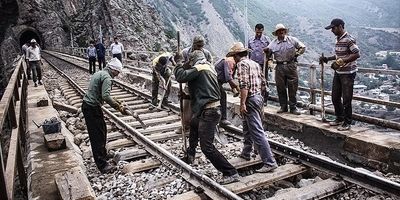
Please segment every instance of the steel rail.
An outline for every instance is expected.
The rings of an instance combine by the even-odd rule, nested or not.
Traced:
[[[302,150],[296,149],[287,145],[268,139],[270,145],[272,150],[276,153],[285,157],[300,161],[305,165],[314,168],[342,177],[346,181],[359,185],[367,189],[380,193],[386,193],[394,195],[400,198],[400,184],[383,178],[367,172],[358,170],[354,168],[331,160],[324,157],[315,155]],[[242,130],[232,125],[224,126],[223,127],[230,131],[234,132],[241,135],[244,134]]]
[[[172,165],[182,173],[181,176],[187,181],[197,188],[201,188],[204,192],[208,196],[213,199],[224,199],[243,200],[239,196],[205,175],[200,174],[189,165],[184,162],[166,150],[162,148],[154,142],[149,139],[138,131],[130,126],[114,114],[108,109],[102,106],[102,110],[117,124],[122,128],[128,131],[124,133],[138,144],[142,145],[149,153],[155,156],[163,163],[168,166]],[[50,61],[48,61],[49,64],[65,78],[66,78],[71,85],[82,95],[86,92],[76,83],[66,74],[59,69]]]

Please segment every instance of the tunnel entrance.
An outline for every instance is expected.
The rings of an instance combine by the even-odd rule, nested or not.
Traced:
[[[21,34],[19,39],[20,47],[27,42],[29,42],[33,39],[35,39],[37,43],[37,45],[38,43],[43,50],[43,45],[41,41],[39,36],[36,31],[32,30],[28,30],[30,29],[26,30]]]

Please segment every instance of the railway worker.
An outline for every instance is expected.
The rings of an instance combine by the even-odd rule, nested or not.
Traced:
[[[183,59],[183,63],[188,63],[190,55],[190,53],[194,51],[195,50],[200,50],[204,53],[206,58],[209,63],[213,63],[213,59],[211,54],[210,51],[204,48],[205,42],[204,36],[198,35],[193,38],[191,46],[186,48],[182,50]],[[186,84],[183,91],[183,94],[180,94],[181,98],[183,98],[183,103],[184,121],[185,130],[186,132],[189,128],[190,124],[190,120],[192,115],[190,104],[190,98]],[[181,127],[175,131],[177,134],[181,134],[182,130],[182,127]]]
[[[99,67],[99,70],[102,70],[105,66],[105,52],[106,50],[100,39],[99,39],[98,43],[95,45],[96,49],[97,58]]]
[[[269,44],[266,50],[267,56],[270,60],[271,55],[274,55],[277,64],[275,72],[275,78],[278,95],[279,98],[280,108],[277,112],[278,113],[288,112],[288,102],[289,104],[290,113],[297,115],[301,114],[296,107],[297,102],[296,99],[296,95],[298,87],[297,59],[297,57],[305,52],[305,45],[299,40],[295,37],[287,36],[288,30],[283,24],[276,24],[275,31],[271,33],[277,37]],[[289,102],[288,101],[288,94],[289,96]]]
[[[266,90],[266,82],[258,63],[252,60],[247,57],[249,50],[245,48],[241,42],[238,42],[233,45],[227,56],[233,56],[237,65],[238,78],[240,90],[240,111],[243,118],[243,131],[245,140],[243,150],[240,157],[249,158],[245,160],[250,160],[250,154],[252,150],[253,141],[264,164],[264,166],[256,171],[257,172],[264,173],[269,172],[277,168],[277,164],[273,156],[263,128],[262,119],[262,112],[264,100],[264,95],[263,94]]]
[[[113,58],[108,62],[108,66],[92,75],[87,91],[83,99],[82,108],[89,136],[94,159],[97,166],[101,173],[111,173],[115,168],[107,162],[107,154],[105,146],[106,144],[107,132],[106,125],[101,107],[104,101],[112,107],[125,115],[128,115],[127,109],[111,97],[110,95],[112,83],[112,79],[122,72],[122,63],[117,58]]]
[[[173,58],[173,54],[168,52],[166,52],[162,54],[153,59],[152,64],[152,104],[149,109],[151,110],[155,108],[158,104],[158,90],[160,82],[162,83],[162,87],[164,91],[165,89],[165,94],[162,100],[161,100],[163,104],[167,104],[171,102],[167,100],[170,92],[171,84],[172,80],[170,80],[172,73],[171,69],[167,66],[170,62],[173,66],[175,66],[175,62]]]
[[[122,56],[124,51],[124,47],[122,43],[120,43],[118,37],[114,37],[114,43],[111,44],[110,48],[111,54],[112,52],[112,57],[115,58],[115,57],[119,59],[122,64]]]
[[[96,49],[94,45],[94,41],[90,41],[90,44],[88,48],[87,49],[87,56],[89,60],[89,73],[91,74],[95,73],[96,69],[95,65],[96,61]]]
[[[264,49],[269,45],[271,41],[269,37],[263,34],[264,28],[263,24],[257,24],[255,27],[255,35],[250,38],[249,39],[248,44],[248,48],[252,50],[249,53],[249,58],[259,64],[262,69],[263,69],[264,61]]]
[[[27,50],[27,56],[29,61],[29,65],[31,68],[33,77],[34,87],[36,87],[39,85],[37,84],[42,85],[42,80],[41,82],[42,76],[41,64],[42,66],[43,64],[43,63],[41,59],[41,50],[37,43],[35,39],[33,39],[30,41],[31,45]]]
[[[235,60],[231,57],[226,57],[219,60],[215,63],[215,69],[217,73],[217,77],[220,91],[221,95],[220,104],[221,102],[221,119],[219,123],[223,125],[229,125],[232,123],[231,122],[227,120],[227,95],[225,89],[223,88],[223,84],[228,83],[234,93],[234,96],[238,95],[239,90],[240,90],[238,86],[234,81],[233,76],[233,71],[235,64],[236,66]]]
[[[182,63],[178,64],[174,71],[176,81],[183,83],[187,82],[189,92],[191,99],[191,106],[193,114],[190,124],[189,145],[187,152],[187,163],[193,163],[195,157],[196,149],[199,139],[201,149],[204,154],[210,161],[216,169],[223,173],[222,184],[226,184],[239,181],[239,176],[237,171],[215,147],[213,144],[216,127],[221,115],[219,106],[220,92],[215,69],[207,60],[204,54],[201,50],[195,50],[190,55],[188,64],[182,65]]]
[[[30,45],[29,41],[25,41],[27,42],[22,46],[22,50],[23,54],[25,57],[25,62],[27,66],[27,72],[28,80],[31,80],[32,79],[31,74],[31,69],[29,65],[29,59],[27,54],[27,50],[30,46]]]
[[[357,70],[357,60],[360,56],[360,50],[356,43],[356,39],[344,30],[345,21],[337,18],[332,20],[330,25],[324,28],[331,31],[336,36],[335,55],[328,57],[320,56],[320,63],[324,62],[333,61],[331,68],[335,70],[332,87],[332,101],[334,106],[336,119],[329,124],[332,126],[339,126],[337,129],[341,131],[349,130],[351,128],[352,118],[352,106],[353,88]]]

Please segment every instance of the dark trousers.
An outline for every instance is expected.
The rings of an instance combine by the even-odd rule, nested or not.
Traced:
[[[355,72],[351,74],[339,74],[335,72],[333,80],[332,91],[332,102],[334,106],[335,112],[336,120],[340,121],[344,121],[347,125],[352,123],[352,105],[353,89],[354,81],[356,76]],[[343,98],[343,103],[342,101]]]
[[[96,64],[96,57],[89,57],[89,73],[91,74],[95,73],[96,69],[95,62]]]
[[[236,174],[237,172],[236,170],[227,160],[215,147],[213,143],[214,139],[214,135],[216,131],[216,126],[220,119],[220,112],[219,107],[214,107],[216,108],[204,109],[199,116],[194,116],[191,121],[190,127],[189,142],[189,147],[187,151],[189,155],[195,156],[197,144],[200,139],[200,146],[202,151],[206,157],[213,165],[216,169],[223,173],[224,176],[228,176]]]
[[[33,82],[37,83],[36,82],[37,80],[41,81],[42,79],[42,74],[40,61],[29,61],[29,66],[31,67],[33,78]]]
[[[159,81],[155,71],[153,71],[152,74],[152,104],[154,105],[158,105],[158,99]],[[164,94],[164,99],[161,100],[163,101],[167,101],[170,91],[172,81],[171,79],[166,87],[165,96]],[[167,84],[168,80],[169,79],[171,75],[171,71],[168,69],[166,69],[163,75],[162,73],[161,75],[164,79],[166,81],[165,84]]]
[[[84,101],[83,100],[82,106],[82,110],[85,120],[88,132],[92,150],[93,156],[96,164],[99,170],[103,169],[107,164],[107,160],[106,158],[107,154],[105,146],[106,144],[107,133],[106,124],[104,120],[104,116],[100,106],[91,106]]]
[[[113,54],[113,59],[115,57],[120,60],[121,64],[122,62],[122,54],[120,53],[118,54]]]
[[[220,101],[221,107],[221,120],[226,120],[227,118],[227,94],[224,88],[223,87],[223,83],[219,82],[219,86],[221,95]]]
[[[104,57],[100,57],[96,58],[98,59],[99,70],[102,70],[106,65],[105,61],[105,57],[103,56]]]
[[[282,109],[287,110],[288,104],[288,94],[289,96],[289,105],[290,109],[295,109],[296,107],[296,95],[298,87],[298,77],[297,68],[296,64],[292,63],[294,64],[279,64],[276,66],[275,77],[276,84],[279,100],[280,105]],[[288,88],[288,93],[287,91]]]
[[[248,112],[244,116],[243,125],[244,145],[243,149],[242,154],[249,157],[253,146],[253,142],[259,153],[262,160],[265,165],[271,165],[269,166],[277,165],[272,153],[270,146],[265,135],[263,126],[262,121],[262,112],[264,100],[261,95],[253,95],[255,96],[248,97],[246,101],[246,107]]]

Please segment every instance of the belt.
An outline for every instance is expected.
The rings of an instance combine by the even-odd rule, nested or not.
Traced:
[[[214,108],[220,106],[220,101],[214,101],[216,102],[212,102],[205,104],[204,109]]]
[[[295,63],[292,61],[276,61],[276,64],[283,64],[283,65]]]

